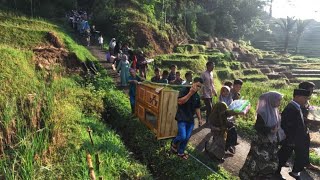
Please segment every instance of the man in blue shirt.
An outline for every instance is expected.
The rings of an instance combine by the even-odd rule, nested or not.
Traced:
[[[176,116],[176,118],[178,125],[178,134],[173,140],[171,144],[171,150],[176,153],[180,157],[184,159],[188,159],[188,155],[184,153],[184,151],[191,136],[192,131],[194,126],[194,115],[196,114],[199,121],[201,121],[200,106],[200,97],[198,93],[197,93],[201,88],[203,83],[203,79],[198,77],[197,77],[193,79],[192,87],[186,87],[180,90],[178,100],[178,108]]]

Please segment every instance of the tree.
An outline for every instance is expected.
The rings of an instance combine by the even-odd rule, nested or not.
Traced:
[[[290,36],[290,34],[292,31],[296,23],[296,19],[295,21],[294,17],[288,17],[288,15],[286,19],[282,18],[281,17],[280,21],[276,22],[277,26],[278,24],[282,30],[283,31],[285,35],[284,46],[284,53],[288,53],[288,44]]]
[[[308,20],[303,20],[299,19],[298,21],[297,19],[296,26],[296,46],[295,53],[298,53],[298,48],[301,37],[306,28],[309,24],[312,21]]]

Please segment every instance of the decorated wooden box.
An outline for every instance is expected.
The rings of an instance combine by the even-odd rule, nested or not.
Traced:
[[[145,83],[137,85],[136,98],[135,113],[139,120],[147,126],[151,130],[156,134],[157,139],[164,139],[174,137],[177,135],[177,123],[175,117],[177,110],[178,106],[177,101],[179,92],[175,90],[169,88],[165,88],[161,86],[153,84],[147,84]]]

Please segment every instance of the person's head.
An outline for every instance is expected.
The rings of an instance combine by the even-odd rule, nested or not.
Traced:
[[[161,72],[160,68],[156,67],[154,71],[156,77],[160,77],[160,72]]]
[[[187,73],[186,71],[185,77],[188,82],[192,82],[192,73],[193,72],[189,71]]]
[[[303,89],[294,89],[293,96],[294,101],[296,102],[301,106],[305,106],[307,103],[311,94],[311,91]]]
[[[305,82],[300,83],[298,88],[300,89],[304,89],[310,91],[311,93],[312,94],[315,87],[315,84],[313,82],[307,81],[303,81]]]
[[[181,77],[181,75],[179,71],[177,71],[176,74],[176,79],[180,79]]]
[[[215,118],[217,118],[226,111],[228,107],[226,103],[224,102],[217,102],[213,107],[212,113],[210,113],[216,116]]]
[[[228,86],[222,86],[220,93],[222,97],[228,97],[228,96],[230,93],[230,87]]]
[[[136,73],[135,69],[131,68],[130,69],[129,71],[131,76],[134,77],[136,76]]]
[[[167,70],[164,70],[162,74],[162,78],[165,79],[169,78],[168,77],[169,73]]]
[[[234,91],[238,93],[238,91],[239,93],[242,87],[243,81],[240,79],[236,79],[235,81],[234,79],[233,86]]]
[[[224,81],[224,86],[229,86],[227,87],[231,88],[233,87],[233,83],[230,81],[226,81],[225,83]]]
[[[259,114],[262,118],[264,121],[266,126],[269,127],[273,127],[278,124],[279,124],[280,118],[280,116],[278,108],[280,105],[283,95],[279,93],[274,91],[270,91],[270,92],[265,93],[260,96],[259,99],[257,106],[257,114]]]
[[[193,80],[192,86],[195,86],[198,92],[201,88],[203,83],[203,79],[199,77],[195,77]]]
[[[211,72],[213,70],[215,66],[214,62],[208,61],[206,64],[207,71]]]
[[[170,67],[171,72],[175,73],[177,68],[178,67],[174,64],[173,63]]]

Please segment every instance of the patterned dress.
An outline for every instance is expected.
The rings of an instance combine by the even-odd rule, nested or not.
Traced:
[[[278,158],[277,154],[278,150],[278,145],[274,142],[270,142],[269,138],[265,134],[268,130],[264,127],[258,125],[263,123],[263,119],[258,115],[257,121],[255,127],[258,132],[264,131],[265,133],[258,133],[254,136],[252,141],[250,150],[245,162],[239,173],[240,180],[248,180],[267,179],[271,178],[278,168]]]

